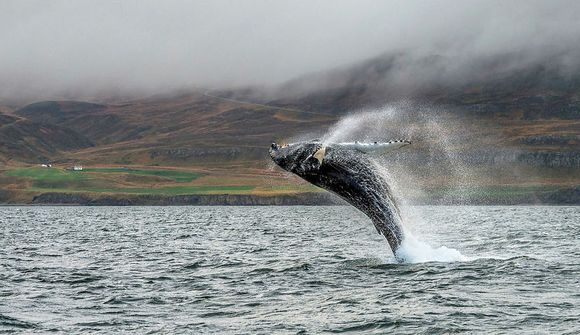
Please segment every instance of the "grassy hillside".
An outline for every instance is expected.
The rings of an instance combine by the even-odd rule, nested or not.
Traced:
[[[50,168],[42,167],[18,167],[8,168],[0,174],[0,181],[4,184],[5,190],[26,193],[31,197],[38,194],[48,192],[78,193],[121,194],[157,195],[244,194],[262,195],[307,192],[318,192],[316,188],[306,184],[291,186],[286,183],[284,179],[273,177],[266,181],[263,176],[239,174],[224,174],[218,170],[212,173],[189,170],[170,168],[146,168],[102,167],[86,168],[79,172],[59,166]]]
[[[193,92],[176,96],[154,97],[117,103],[72,101],[45,101],[14,108],[0,108],[0,185],[7,197],[24,201],[44,192],[67,192],[117,194],[238,194],[271,195],[321,191],[273,167],[267,154],[269,143],[320,136],[344,116],[365,106],[379,106],[389,101],[397,101],[399,92],[390,89],[383,79],[387,72],[365,77],[373,68],[388,72],[389,67],[367,62],[357,69],[332,74],[331,79],[338,83],[330,88],[311,90],[307,93],[268,99],[258,97],[250,91],[230,92]],[[573,79],[556,79],[543,73],[525,73],[513,77],[455,86],[435,86],[412,93],[403,112],[421,116],[418,120],[406,115],[383,123],[382,133],[397,136],[411,136],[415,143],[412,149],[400,155],[399,162],[391,162],[393,173],[401,166],[398,178],[405,179],[410,173],[419,192],[438,199],[441,193],[456,197],[503,198],[513,196],[541,194],[580,187],[580,85]],[[65,170],[76,163],[86,167],[82,172]],[[448,173],[452,165],[461,165],[461,175]],[[53,163],[53,169],[39,168],[40,163]],[[291,91],[302,83],[298,80],[286,88]]]

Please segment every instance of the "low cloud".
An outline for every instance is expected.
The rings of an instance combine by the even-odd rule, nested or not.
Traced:
[[[148,94],[195,88],[227,88],[251,85],[272,86],[306,74],[354,64],[382,54],[399,53],[405,55],[405,61],[399,63],[400,68],[413,67],[427,57],[436,56],[443,60],[435,63],[434,76],[454,78],[472,74],[477,63],[508,59],[502,71],[542,63],[570,73],[578,69],[580,41],[580,1],[331,1],[171,1],[5,1],[0,2],[0,99]]]

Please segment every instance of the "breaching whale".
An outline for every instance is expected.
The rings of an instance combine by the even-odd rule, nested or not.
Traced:
[[[269,151],[271,157],[275,163],[285,170],[295,174],[307,181],[326,190],[333,192],[364,213],[371,219],[379,234],[384,236],[397,259],[397,252],[404,238],[401,219],[398,207],[385,179],[377,172],[374,164],[366,155],[377,152],[384,153],[411,144],[408,140],[399,140],[387,142],[361,143],[357,142],[343,143],[324,143],[315,141],[297,143],[281,146],[273,142]]]

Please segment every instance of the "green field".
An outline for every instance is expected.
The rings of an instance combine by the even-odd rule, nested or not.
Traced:
[[[117,168],[89,168],[82,171],[72,171],[75,173],[81,172],[82,173],[106,173],[127,174],[140,175],[155,176],[167,178],[177,182],[190,182],[204,175],[199,173],[184,171],[172,170],[150,169]]]
[[[91,168],[80,171],[67,170],[56,168],[48,168],[28,167],[26,168],[17,168],[7,171],[3,175],[7,177],[17,177],[25,181],[30,181],[25,188],[29,191],[38,192],[79,192],[102,193],[151,194],[183,195],[187,194],[246,193],[253,190],[256,186],[252,185],[175,185],[174,183],[184,184],[191,182],[204,175],[202,173],[164,169],[105,168]],[[128,175],[161,177],[162,184],[156,179],[155,184],[150,185],[145,181],[133,181],[129,186],[124,179]]]
[[[179,186],[171,187],[149,188],[129,188],[113,187],[109,188],[87,187],[76,189],[64,189],[42,188],[33,187],[29,189],[30,191],[45,192],[70,192],[107,193],[132,194],[151,194],[174,195],[203,194],[233,194],[246,193],[254,189],[256,186],[246,185],[239,186],[205,185],[200,186]]]
[[[262,195],[319,192],[322,190],[310,184],[285,184],[286,180],[278,181],[262,178],[250,178],[246,176],[233,176],[227,173],[221,175],[207,174],[191,171],[159,168],[155,169],[117,167],[95,168],[89,168],[82,171],[74,171],[57,168],[21,167],[9,170],[3,173],[4,183],[9,182],[20,190],[37,193],[48,192],[77,193],[138,194],[173,195],[226,194],[255,194]],[[423,188],[424,194],[418,195],[417,200],[428,199],[495,199],[501,201],[512,199],[533,198],[537,196],[547,195],[558,190],[562,186],[554,185],[481,185],[483,186],[435,187]]]
[[[87,179],[87,175],[81,172],[65,170],[53,168],[18,168],[8,171],[4,173],[5,176],[14,177],[20,177],[29,178],[35,181],[49,181],[59,182],[78,181]]]

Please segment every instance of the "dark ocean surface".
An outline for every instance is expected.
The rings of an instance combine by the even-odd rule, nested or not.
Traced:
[[[405,210],[406,225],[413,234],[404,250],[408,263],[396,265],[386,243],[365,216],[350,207],[0,207],[0,332],[17,333],[182,333],[257,334],[382,333],[411,334],[483,333],[496,334],[580,334],[580,207],[458,207],[410,207]]]

